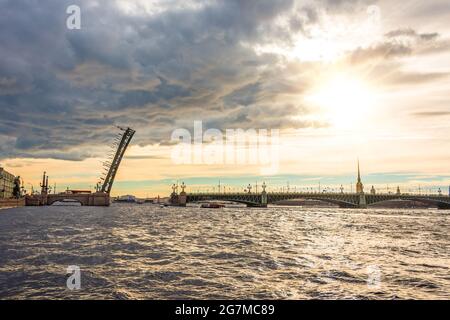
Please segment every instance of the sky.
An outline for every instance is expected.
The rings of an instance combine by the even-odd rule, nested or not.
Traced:
[[[132,127],[136,132],[118,173],[111,195],[132,194],[142,197],[170,194],[172,183],[184,181],[190,191],[218,190],[218,184],[231,190],[242,190],[245,186],[266,183],[272,191],[282,188],[323,188],[353,190],[356,177],[356,165],[359,158],[366,191],[373,185],[380,191],[394,190],[398,185],[410,192],[441,188],[447,192],[450,181],[448,167],[450,156],[450,3],[446,0],[417,1],[357,0],[221,0],[209,1],[163,0],[0,0],[0,166],[23,178],[27,189],[38,188],[43,170],[60,192],[66,189],[92,189],[101,176],[102,167],[119,127]],[[208,133],[223,134],[232,129],[279,131],[278,139],[271,140],[272,149],[263,155],[251,145],[240,146],[250,155],[258,153],[257,162],[219,161],[220,141],[208,138]],[[201,121],[204,138],[201,161],[180,161],[174,154],[179,146],[174,139],[183,128],[194,137],[195,122]],[[67,28],[67,8],[73,4],[80,8],[80,29]],[[277,163],[271,170],[264,170],[262,163],[270,158]]]

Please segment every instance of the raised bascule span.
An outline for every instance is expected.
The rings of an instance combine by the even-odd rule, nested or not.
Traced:
[[[128,147],[135,133],[135,131],[129,128],[125,129],[120,128],[123,132],[119,138],[117,149],[113,158],[112,161],[106,164],[108,171],[104,179],[103,184],[100,191],[103,193],[110,194],[114,181],[116,175],[126,150]]]
[[[84,206],[110,206],[110,193],[117,173],[125,153],[135,133],[135,130],[128,128],[118,128],[122,131],[117,137],[113,147],[113,153],[111,153],[111,160],[104,163],[105,176],[101,178],[102,183],[98,183],[96,192],[76,190],[67,190],[66,192],[57,194],[52,194],[49,192],[48,177],[44,171],[43,180],[41,186],[41,194],[39,195],[27,196],[25,200],[27,206],[51,205],[56,202],[66,201],[71,202],[77,202]]]

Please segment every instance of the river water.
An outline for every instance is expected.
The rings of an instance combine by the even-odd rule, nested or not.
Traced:
[[[231,208],[217,209],[183,208],[161,208],[151,205],[114,205],[108,208],[58,206],[46,207],[32,207],[0,210],[0,298],[5,299],[216,299],[224,298],[279,299],[450,299],[450,212],[434,210],[403,210],[272,207],[265,209]],[[72,291],[66,288],[67,268],[71,265],[79,266],[81,271],[81,289]]]

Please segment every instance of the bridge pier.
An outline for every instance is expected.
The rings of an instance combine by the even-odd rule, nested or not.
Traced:
[[[186,207],[187,201],[187,197],[186,193],[182,192],[178,197],[178,206],[182,207]]]
[[[183,192],[179,194],[179,195],[175,193],[172,193],[169,201],[172,206],[185,207],[186,207],[187,201],[187,194],[184,192]]]
[[[267,193],[265,190],[265,185],[262,186],[264,186],[264,190],[260,195],[258,201],[258,203],[249,203],[246,205],[247,207],[260,208],[267,208],[268,204],[268,198]]]
[[[367,208],[367,202],[366,197],[364,193],[360,193],[362,194],[359,194],[358,204],[358,208],[365,208],[363,209]]]

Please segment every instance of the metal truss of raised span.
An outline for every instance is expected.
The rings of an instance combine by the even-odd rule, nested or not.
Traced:
[[[125,129],[120,128],[123,132],[119,137],[120,141],[117,146],[117,149],[115,153],[114,157],[111,162],[107,163],[107,167],[108,171],[104,179],[103,184],[101,188],[101,192],[105,193],[110,194],[114,181],[116,175],[125,152],[129,145],[135,133],[135,131],[129,128]]]

